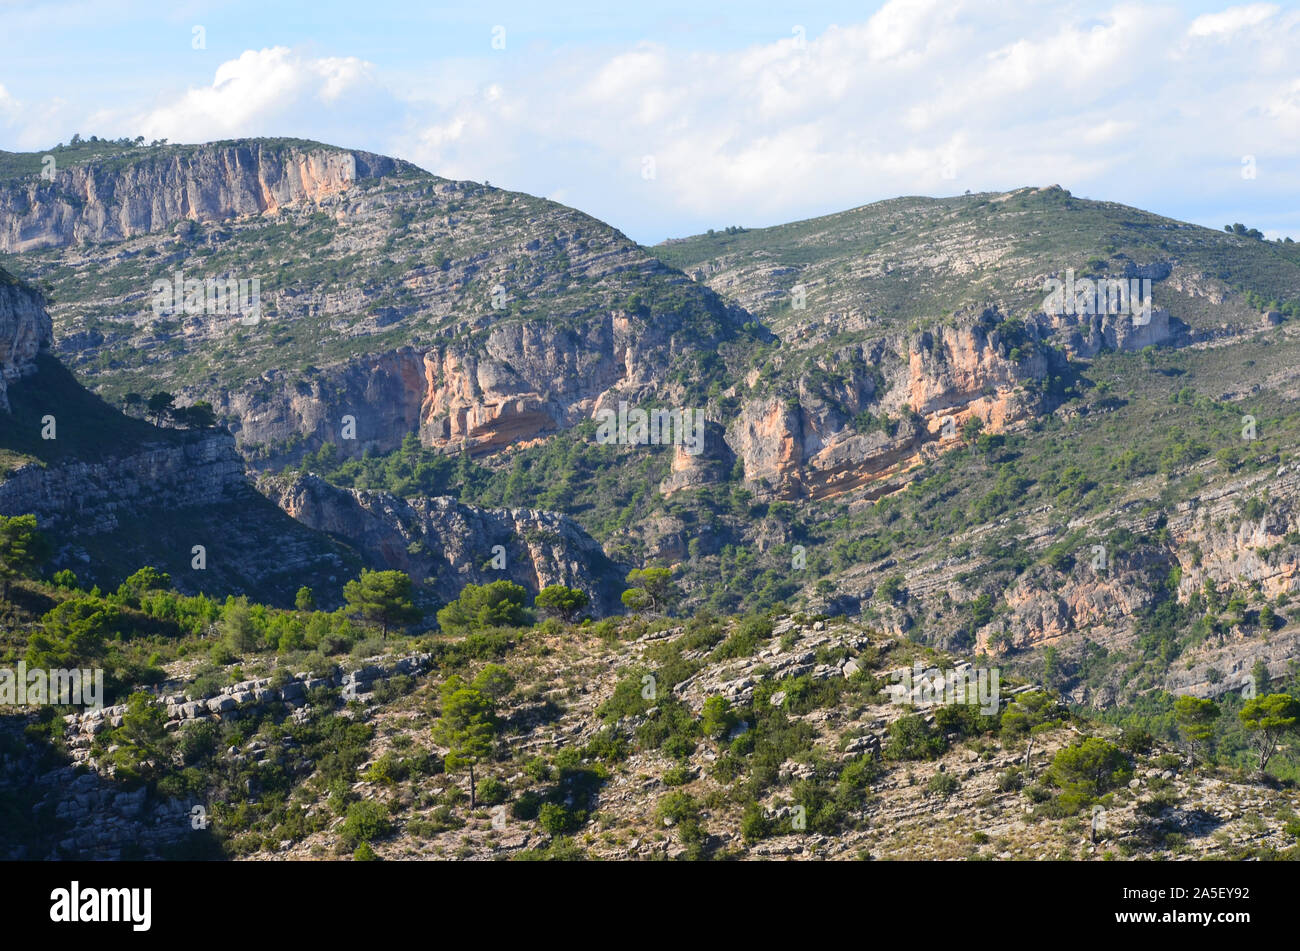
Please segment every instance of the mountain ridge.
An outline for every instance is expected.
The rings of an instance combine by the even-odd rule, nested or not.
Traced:
[[[61,353],[110,394],[158,368],[187,400],[210,398],[254,468],[267,472],[302,466],[346,488],[446,497],[494,508],[533,508],[537,496],[585,526],[619,565],[670,564],[681,574],[689,604],[735,609],[751,584],[765,605],[794,597],[816,609],[874,613],[899,633],[995,652],[1035,672],[1047,645],[1063,644],[1077,702],[1113,698],[1121,668],[1087,670],[1094,578],[1067,578],[1080,593],[1055,606],[1038,587],[1062,584],[1063,546],[1082,544],[1081,525],[1123,526],[1126,488],[1100,460],[1076,454],[1058,466],[1041,446],[1057,446],[1060,430],[1089,447],[1118,418],[1151,443],[1128,450],[1121,471],[1172,479],[1167,504],[1193,504],[1198,479],[1221,480],[1271,457],[1231,443],[1230,404],[1258,399],[1217,385],[1240,352],[1266,365],[1281,388],[1300,296],[1300,256],[1288,245],[1217,232],[1051,187],[939,199],[898,198],[787,226],[691,237],[653,250],[666,264],[587,215],[517,194],[406,172],[239,221],[95,246],[37,250],[15,258],[55,285]],[[184,267],[225,276],[243,255],[272,262],[278,254],[303,269],[269,293],[262,324],[230,328],[204,318],[154,319],[140,314],[149,278]],[[591,417],[618,401],[704,408],[712,435],[700,457],[656,447],[592,447]],[[1193,556],[1163,536],[1144,551],[1149,563],[1116,591],[1102,649],[1127,649],[1163,599],[1138,590],[1163,585],[1154,565],[1191,572]],[[1150,281],[1155,306],[1144,321],[1133,314],[1049,312],[1044,282],[1077,269],[1079,279]],[[600,484],[599,467],[626,474],[612,499],[566,497],[555,485]],[[919,600],[881,603],[874,589],[890,587],[901,558]],[[966,540],[1024,531],[1014,559],[991,547],[977,559]],[[1226,657],[1235,671],[1259,650],[1248,622]],[[986,578],[944,567],[956,557],[1001,568]],[[1179,412],[1216,427],[1198,436],[1178,430]],[[892,524],[899,512],[940,535],[902,531]],[[1221,564],[1209,583],[1230,588],[1241,574]],[[1206,383],[1170,389],[1195,364]],[[1200,595],[1182,586],[1174,599],[1183,611]],[[366,300],[374,302],[364,320],[344,319]],[[77,281],[99,274],[93,300]],[[802,548],[810,568],[792,570]]]

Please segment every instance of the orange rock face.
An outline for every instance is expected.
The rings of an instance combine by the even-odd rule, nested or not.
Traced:
[[[887,392],[876,398],[876,406],[896,419],[914,413],[920,425],[902,421],[892,437],[881,432],[859,433],[839,413],[815,400],[793,406],[776,397],[750,401],[729,431],[728,441],[745,464],[746,481],[755,489],[783,499],[832,497],[880,482],[879,495],[899,488],[899,477],[937,453],[964,445],[961,429],[970,418],[978,418],[986,432],[1000,432],[1034,415],[1037,403],[1018,390],[1025,381],[1047,376],[1049,358],[1037,351],[1014,363],[1003,353],[994,334],[978,326],[946,327],[920,334],[908,347],[904,366],[877,365],[891,385]]]
[[[503,393],[495,388],[490,374],[480,374],[476,365],[451,352],[431,351],[424,356],[425,394],[421,413],[422,429],[428,436],[427,442],[436,446],[461,445],[474,455],[491,453],[556,430],[560,424],[548,402],[537,392]]]

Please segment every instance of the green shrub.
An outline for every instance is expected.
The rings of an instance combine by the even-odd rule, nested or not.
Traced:
[[[943,736],[934,732],[920,715],[910,714],[899,718],[889,725],[887,732],[887,740],[882,750],[884,757],[895,760],[915,760],[934,759],[946,750],[946,741]]]
[[[1025,796],[1033,803],[1038,804],[1046,802],[1051,799],[1052,795],[1050,791],[1042,785],[1036,783],[1030,786],[1025,787],[1023,791]]]
[[[1073,792],[1088,798],[1100,796],[1107,791],[1128,781],[1132,775],[1132,770],[1124,753],[1114,744],[1096,737],[1089,737],[1076,744],[1059,750],[1053,759],[1046,776],[1047,780],[1067,792]]]
[[[672,767],[665,771],[662,777],[663,783],[668,786],[679,786],[684,785],[691,780],[691,772],[690,767],[685,764],[680,764]]]
[[[668,794],[661,799],[656,809],[656,817],[662,824],[673,825],[680,841],[689,848],[688,858],[698,857],[699,851],[705,837],[705,833],[699,817],[700,810],[699,803],[689,794],[679,790]]]
[[[1123,729],[1119,744],[1120,748],[1131,755],[1139,755],[1147,753],[1154,744],[1154,737],[1147,731],[1137,727],[1130,726]]]
[[[752,656],[764,642],[772,636],[773,625],[770,619],[752,615],[743,619],[737,626],[734,632],[720,645],[716,648],[710,658],[714,661]]]
[[[766,837],[770,834],[771,824],[760,804],[756,802],[750,802],[743,813],[740,825],[740,831],[743,838],[748,844]]]
[[[394,753],[390,751],[385,753],[374,762],[367,770],[363,777],[366,781],[386,785],[391,785],[406,779],[409,775],[409,766]]]
[[[490,777],[485,778],[478,783],[477,797],[478,801],[486,805],[496,805],[506,802],[509,796],[509,789],[506,783],[495,777]]]
[[[626,736],[611,727],[596,731],[583,749],[583,754],[585,758],[595,759],[610,763],[618,762],[626,757],[628,753]]]
[[[393,826],[387,813],[378,803],[371,801],[354,802],[348,807],[347,816],[340,828],[340,839],[349,847],[354,847],[358,844],[384,838],[392,834]]]
[[[528,613],[525,607],[527,596],[526,588],[509,581],[501,580],[484,585],[467,584],[460,593],[459,597],[437,612],[438,623],[443,630],[451,632],[479,631],[494,627],[519,627],[528,623]]]
[[[706,700],[703,706],[701,717],[701,729],[705,737],[716,740],[720,740],[726,737],[737,724],[738,719],[732,710],[730,701],[723,697],[715,696]]]
[[[998,775],[996,782],[997,787],[1000,791],[1005,793],[1015,791],[1022,788],[1024,780],[1021,770],[1017,767],[1013,767]]]
[[[956,792],[960,785],[959,781],[949,773],[941,772],[934,775],[927,785],[927,794],[936,795],[943,799],[947,799]]]
[[[559,835],[574,831],[581,826],[582,822],[576,814],[563,806],[553,803],[544,803],[538,811],[537,821],[544,831],[552,835]]]
[[[532,821],[538,817],[542,801],[540,795],[532,791],[525,791],[511,804],[511,815],[516,819]]]

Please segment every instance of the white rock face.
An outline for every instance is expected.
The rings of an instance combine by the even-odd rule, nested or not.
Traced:
[[[164,229],[181,220],[206,222],[276,211],[282,206],[310,202],[350,189],[357,180],[383,174],[396,166],[395,160],[367,153],[324,148],[278,148],[259,142],[224,146],[200,146],[187,153],[168,152],[117,168],[107,163],[93,163],[60,169],[52,182],[36,178],[0,190],[0,251],[18,253],[39,248],[122,239]]]
[[[8,411],[7,383],[35,370],[35,358],[41,350],[49,348],[52,342],[52,325],[39,293],[13,281],[0,270],[0,411]]]

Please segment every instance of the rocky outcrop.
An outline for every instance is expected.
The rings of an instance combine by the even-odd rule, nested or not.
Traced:
[[[368,658],[361,666],[346,670],[336,668],[317,676],[309,672],[286,674],[276,679],[265,677],[234,683],[209,696],[194,691],[170,693],[163,687],[156,700],[164,715],[164,729],[169,733],[201,720],[233,721],[279,702],[296,711],[309,705],[313,691],[337,688],[341,690],[340,698],[346,701],[371,699],[377,683],[396,676],[419,676],[433,667],[432,654],[420,653],[398,658]],[[126,703],[64,716],[64,730],[74,765],[97,767],[92,750],[94,738],[106,730],[119,728],[128,709]]]
[[[680,405],[681,386],[667,381],[671,368],[697,345],[718,343],[694,338],[687,315],[669,315],[653,323],[619,312],[592,315],[577,328],[540,323],[502,322],[487,328],[480,344],[443,343],[426,350],[412,346],[358,358],[302,374],[271,370],[257,381],[213,396],[218,414],[230,420],[241,450],[260,467],[294,461],[304,450],[332,443],[343,457],[393,450],[414,433],[426,447],[487,455],[574,427],[602,409],[657,400]],[[728,451],[717,445],[710,458],[722,464]],[[697,479],[716,479],[716,475],[697,474]]]
[[[1270,602],[1283,595],[1291,597],[1300,591],[1300,548],[1295,544],[1300,528],[1300,466],[1284,465],[1272,472],[1233,481],[1177,506],[1168,525],[1178,543],[1180,571],[1179,597],[1185,599],[1209,586],[1222,591],[1234,587],[1255,589]]]
[[[497,451],[513,443],[564,428],[590,415],[603,394],[617,385],[625,390],[650,384],[662,361],[645,359],[645,351],[662,340],[647,339],[644,329],[622,315],[610,315],[590,322],[580,334],[569,329],[544,325],[509,324],[492,327],[483,346],[476,351],[457,346],[438,347],[425,355],[427,396],[422,415],[422,430],[431,446],[463,445],[474,453]]]
[[[36,514],[42,531],[57,544],[52,566],[73,569],[83,583],[112,587],[143,564],[171,573],[173,586],[184,592],[245,593],[274,604],[291,604],[297,588],[309,578],[322,605],[340,604],[342,585],[359,570],[359,560],[343,546],[291,520],[254,489],[231,437],[223,432],[171,432],[166,440],[140,444],[115,456],[24,465],[0,483],[0,515]]]
[[[716,346],[727,331],[714,339],[696,337],[686,315],[667,315],[653,322],[618,311],[589,317],[580,327],[511,323],[493,326],[481,346],[473,350],[457,345],[436,348],[424,356],[428,390],[422,413],[422,440],[435,447],[462,446],[472,453],[491,452],[574,425],[604,409],[617,410],[620,400],[633,404],[656,397],[673,403],[682,390],[667,381],[671,368],[698,348]]]
[[[215,395],[214,409],[228,420],[241,452],[257,462],[273,462],[296,455],[289,447],[318,446],[331,442],[345,456],[359,456],[368,451],[385,452],[400,446],[405,435],[419,431],[422,407],[426,399],[425,360],[415,348],[404,348],[325,368],[301,377],[286,371],[270,371],[259,380]]]
[[[1149,587],[1149,576],[1136,565],[1114,567],[1107,571],[1096,571],[1083,564],[1077,564],[1063,585],[1056,579],[1035,575],[1023,577],[1004,595],[1008,614],[982,629],[977,639],[978,649],[997,651],[999,646],[1019,650],[1049,645],[1069,636],[1086,634],[1094,642],[1112,647],[1131,640],[1132,620],[1156,601]]]
[[[622,574],[593,539],[569,517],[536,510],[476,508],[445,497],[402,500],[387,493],[335,488],[315,476],[263,477],[258,487],[288,514],[313,529],[347,540],[378,569],[400,570],[429,585],[442,603],[454,599],[467,583],[485,584],[502,579],[514,581],[534,593],[549,585],[560,584],[585,591],[591,599],[592,613],[601,616],[618,611]]]
[[[351,188],[359,180],[389,174],[399,167],[397,161],[374,154],[307,145],[283,145],[270,140],[238,143],[214,143],[152,156],[146,148],[126,162],[121,158],[57,169],[53,182],[36,177],[0,188],[0,250],[11,253],[88,242],[113,241],[162,230],[181,220],[204,222],[276,212],[282,207],[316,200]]]
[[[21,782],[36,799],[34,809],[46,818],[41,829],[42,839],[35,844],[9,842],[0,833],[0,858],[7,860],[53,860],[108,861],[128,859],[159,858],[195,834],[189,805],[179,800],[151,797],[147,786],[128,788],[94,772],[84,772],[67,765],[40,773],[34,763],[5,763],[10,781]]]
[[[1023,386],[1043,380],[1059,364],[1059,355],[1039,340],[1010,339],[995,311],[984,311],[977,319],[900,338],[841,349],[817,368],[824,374],[834,369],[840,379],[831,392],[813,385],[814,374],[804,373],[796,400],[772,396],[748,400],[727,432],[727,442],[744,464],[746,483],[757,491],[783,498],[827,498],[877,482],[886,483],[931,455],[964,444],[959,432],[969,419],[976,418],[987,432],[1000,432],[1039,413],[1043,399]],[[854,424],[854,417],[863,411],[892,422],[891,426],[862,432]],[[857,371],[856,367],[877,369],[878,376]]]
[[[755,688],[762,682],[807,677],[816,682],[849,677],[860,668],[852,657],[874,645],[868,634],[841,627],[831,634],[823,621],[814,622],[807,630],[790,618],[783,618],[774,625],[771,638],[752,655],[707,667],[673,686],[673,694],[698,712],[709,698],[721,695],[737,706],[752,702]],[[785,636],[798,641],[798,647],[788,648],[781,641]],[[778,692],[768,701],[778,706],[786,697]],[[824,661],[818,658],[823,655],[831,655]],[[670,636],[679,632],[664,632]]]
[[[571,426],[590,416],[601,401],[652,387],[669,354],[655,352],[665,341],[620,314],[593,320],[581,334],[548,325],[509,323],[492,327],[480,348],[448,343],[429,350],[407,347],[326,367],[302,379],[274,371],[252,385],[237,389],[217,401],[222,416],[231,418],[242,449],[257,458],[259,446],[335,444],[343,456],[395,449],[413,432],[427,446],[487,454]],[[345,432],[344,417],[351,417],[352,427]]]
[[[0,516],[35,515],[43,533],[57,544],[52,566],[74,569],[82,583],[112,586],[146,563],[171,573],[175,587],[182,591],[245,592],[276,603],[290,602],[305,573],[317,577],[323,603],[337,603],[351,556],[335,543],[293,522],[254,490],[231,435],[219,430],[160,429],[123,415],[90,394],[47,351],[51,326],[39,294],[15,283],[0,283],[0,337],[4,359],[0,383],[0,450],[16,451],[0,480]],[[51,420],[48,439],[43,431],[44,419]]]
[[[974,648],[1014,663],[1030,651],[1052,646],[1065,658],[1095,649],[1117,654],[1139,651],[1138,637],[1150,628],[1152,612],[1166,599],[1199,606],[1187,623],[1201,625],[1198,637],[1180,629],[1180,659],[1162,672],[1162,689],[1211,697],[1252,686],[1256,666],[1262,663],[1273,680],[1286,677],[1300,647],[1300,631],[1293,629],[1291,601],[1300,591],[1300,469],[1287,465],[1224,481],[1158,515],[1135,502],[1069,528],[1098,528],[1054,568],[1035,564],[997,594],[998,611],[976,634]],[[912,611],[937,618],[948,613],[943,602],[968,602],[979,593],[982,563],[963,560],[912,565],[905,575]],[[1131,698],[1136,687],[1116,671],[1103,682],[1072,687],[1072,700],[1100,707]],[[1062,537],[1059,528],[1036,518],[1048,512],[1021,513],[1031,524],[1016,543],[1038,558]],[[1117,518],[1139,540],[1122,552],[1095,543],[1106,539],[1108,520]],[[874,566],[877,579],[897,566]]]
[[[703,445],[699,452],[691,452],[683,445],[678,444],[673,447],[669,473],[661,482],[658,489],[665,497],[681,490],[724,483],[730,476],[736,459],[725,439],[725,430],[718,422],[706,420],[703,431]]]
[[[7,394],[8,382],[35,371],[37,355],[51,346],[53,333],[52,324],[39,293],[18,282],[0,269],[0,412],[10,409]]]
[[[122,725],[127,706],[123,704],[64,716],[64,732],[70,763],[42,772],[35,758],[4,759],[4,775],[9,781],[22,783],[34,792],[34,809],[50,816],[47,855],[31,854],[27,847],[10,845],[0,858],[106,860],[162,857],[200,837],[207,827],[210,805],[200,796],[191,801],[152,795],[148,785],[130,786],[116,779],[111,765],[98,763],[94,750],[96,738]],[[280,703],[299,719],[310,712],[322,689],[338,690],[333,701],[373,703],[375,686],[395,676],[421,676],[433,666],[429,653],[396,658],[371,658],[353,669],[335,669],[317,677],[307,672],[237,682],[211,695],[160,690],[157,699],[167,733],[182,731],[199,722],[229,723]],[[255,740],[232,758],[260,761],[263,754]]]
[[[178,433],[179,438],[140,446],[115,457],[89,461],[76,461],[48,466],[35,464],[23,466],[0,484],[0,515],[35,514],[43,529],[59,535],[94,535],[112,532],[144,506],[171,508],[214,505],[243,499],[249,488],[241,460],[228,433]]]
[[[1047,333],[1056,335],[1070,355],[1085,359],[1091,359],[1104,350],[1127,352],[1137,352],[1148,346],[1157,346],[1174,343],[1185,337],[1187,328],[1170,315],[1169,311],[1153,307],[1149,321],[1142,323],[1129,314],[1072,314],[1038,315],[1037,320]]]

